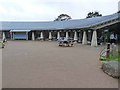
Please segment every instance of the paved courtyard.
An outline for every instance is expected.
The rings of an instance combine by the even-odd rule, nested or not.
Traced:
[[[0,49],[0,90],[2,87],[2,49]]]
[[[92,47],[88,45],[75,44],[75,46],[73,47],[58,47],[58,43],[56,42],[52,42],[26,41],[9,41],[6,45],[4,49],[2,51],[2,88],[118,88],[118,81],[102,72],[100,68],[99,54],[103,47]]]

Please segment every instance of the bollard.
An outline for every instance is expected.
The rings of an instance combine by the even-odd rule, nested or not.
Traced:
[[[110,56],[110,43],[107,43],[107,47],[106,58],[109,58]]]

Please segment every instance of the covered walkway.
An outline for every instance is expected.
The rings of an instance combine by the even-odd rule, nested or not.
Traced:
[[[80,42],[84,45],[88,44],[88,43],[92,45],[90,46],[96,46],[102,41],[107,41],[106,38],[106,34],[108,35],[110,31],[111,30],[115,32],[115,31],[119,31],[115,29],[117,28],[111,28],[115,26],[119,23],[119,13],[115,13],[110,15],[104,16],[91,18],[79,19],[75,20],[61,21],[57,21],[39,22],[1,22],[2,24],[2,28],[0,30],[1,35],[3,39],[9,39],[13,40],[18,39],[35,40],[51,40],[49,41],[56,39],[54,40],[58,40],[60,37],[73,38],[74,41],[76,42]],[[100,37],[104,38],[98,41],[98,38],[102,38]],[[25,30],[24,32],[22,31]],[[17,33],[16,31],[17,29]],[[116,32],[115,34],[117,34]]]

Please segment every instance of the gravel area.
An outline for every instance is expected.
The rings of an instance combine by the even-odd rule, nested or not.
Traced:
[[[2,87],[2,49],[0,47],[0,90]]]
[[[2,88],[118,88],[118,80],[108,76],[100,69],[101,64],[99,60],[99,54],[103,47],[92,47],[88,45],[75,44],[74,47],[59,47],[57,42],[51,42],[47,41],[43,42],[39,41],[8,41],[5,47],[2,51],[2,57],[3,55],[2,62]]]

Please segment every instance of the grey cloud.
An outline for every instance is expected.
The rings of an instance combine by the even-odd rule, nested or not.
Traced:
[[[4,14],[0,12],[0,14],[2,17],[1,21],[2,20],[35,20],[35,21],[37,20],[42,21],[40,20],[45,21],[43,20],[47,21],[51,21],[59,15],[59,14],[64,13],[68,14],[69,15],[74,19],[76,19],[85,18],[88,12],[91,11],[95,11],[95,10],[99,11],[104,15],[112,14],[113,13],[117,12],[118,8],[117,9],[117,0],[116,1],[116,2],[110,1],[112,2],[104,2],[103,0],[99,0],[99,2],[95,1],[97,0],[91,0],[95,2],[84,2],[78,1],[80,2],[74,2],[77,0],[67,0],[67,2],[65,1],[58,0],[60,1],[51,0],[53,1],[49,0],[43,0],[45,1],[38,0],[26,0],[26,2],[25,3],[23,2],[22,1],[25,1],[23,0],[21,1],[23,3],[19,4],[18,3],[10,2],[5,2],[0,4],[1,6],[5,8],[5,11],[6,9],[8,13],[6,14]],[[42,13],[41,14],[39,9],[43,7],[44,5],[45,11],[44,9]],[[28,6],[28,9],[27,9],[22,5],[20,4],[27,4],[26,6]],[[15,11],[14,13],[10,13],[11,9]],[[30,6],[30,10],[29,11],[25,11],[29,9]],[[37,10],[33,10],[36,9],[37,6],[38,7]],[[27,1],[29,2],[27,3],[26,3]]]

